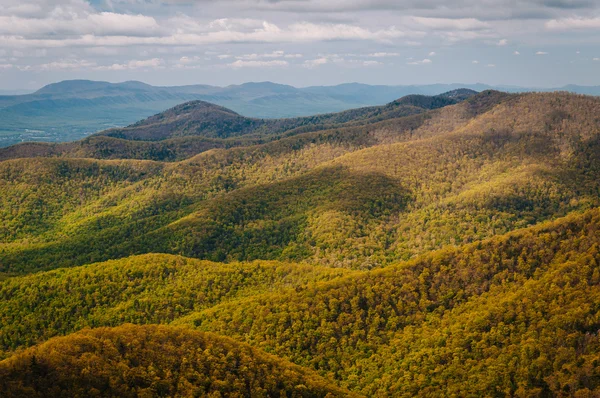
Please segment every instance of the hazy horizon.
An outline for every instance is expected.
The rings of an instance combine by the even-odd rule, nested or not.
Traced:
[[[596,87],[600,85],[581,85],[569,83],[558,86],[524,86],[513,84],[494,84],[483,82],[434,82],[418,84],[372,84],[359,81],[349,81],[333,84],[311,85],[296,85],[275,81],[268,80],[258,81],[245,81],[237,83],[223,84],[213,84],[202,82],[191,82],[182,84],[170,85],[153,84],[152,82],[141,80],[121,80],[117,79],[113,80],[107,79],[98,80],[90,79],[79,79],[75,78],[56,81],[45,84],[38,87],[28,89],[24,88],[20,88],[8,89],[0,88],[0,95],[17,95],[33,93],[49,85],[70,81],[80,81],[103,82],[113,84],[120,84],[130,82],[136,82],[157,87],[177,87],[203,85],[224,88],[232,86],[238,86],[246,84],[270,84],[290,86],[299,89],[303,89],[313,87],[333,87],[354,84],[372,86],[403,87],[408,87],[413,86],[417,87],[424,86],[434,86],[438,85],[443,86],[474,86],[479,85],[493,87],[500,87],[518,89],[528,89],[532,90],[539,89],[543,90],[548,89],[559,89],[568,86]]]

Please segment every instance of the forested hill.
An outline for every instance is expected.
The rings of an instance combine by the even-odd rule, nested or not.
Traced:
[[[133,397],[150,396],[179,397],[201,396],[214,397],[230,396],[249,397],[359,397],[321,378],[313,372],[224,337],[171,327],[125,325],[112,329],[86,330],[67,337],[57,338],[0,363],[0,389],[6,398],[35,397],[88,397],[93,396],[116,397]]]
[[[128,158],[162,160],[180,160],[213,148],[225,148],[254,145],[286,136],[296,135],[313,131],[327,130],[368,125],[383,121],[421,114],[431,110],[458,103],[478,94],[473,90],[461,89],[431,97],[419,95],[410,95],[386,105],[362,108],[336,113],[289,119],[259,119],[244,117],[228,109],[202,101],[196,101],[185,103],[124,128],[107,130],[78,142],[57,144],[39,143],[27,143],[0,149],[0,160],[23,157],[54,156],[108,158]]]
[[[491,90],[473,95],[460,91],[440,97],[409,96],[384,106],[310,118],[267,121],[247,119],[231,111],[202,102],[184,104],[124,129],[112,130],[66,146],[13,147],[0,163],[0,352],[0,389],[15,396],[84,395],[229,395],[342,396],[350,392],[368,397],[457,396],[536,397],[593,397],[600,392],[600,98],[564,93],[507,94]]]

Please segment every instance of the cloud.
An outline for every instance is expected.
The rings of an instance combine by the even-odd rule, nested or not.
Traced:
[[[500,46],[506,46],[508,44],[508,40],[506,39],[502,39],[498,41],[497,45]]]
[[[478,60],[474,60],[473,59],[472,64],[479,64],[479,61]]]
[[[537,55],[548,55],[548,52],[540,51],[538,51],[534,54]]]
[[[119,71],[122,70],[147,69],[160,69],[164,68],[165,60],[158,58],[151,58],[153,59],[141,60],[132,60],[126,63],[120,64],[116,63],[108,66],[98,66],[94,69],[101,70]]]
[[[179,64],[184,65],[188,65],[194,63],[195,63],[201,60],[201,58],[197,56],[191,57],[186,56],[182,56],[179,60]]]
[[[242,60],[238,60],[230,64],[227,66],[234,68],[260,68],[281,67],[285,67],[290,64],[286,61],[281,60],[261,61],[257,61],[253,60],[247,61]]]
[[[109,12],[100,13],[83,15],[61,14],[41,19],[35,18],[25,18],[10,16],[0,16],[0,35],[5,35],[29,37],[51,36],[66,37],[75,35],[118,36],[150,37],[166,33],[152,16],[120,14]]]
[[[70,70],[76,70],[96,67],[96,63],[91,61],[83,60],[71,60],[67,59],[34,65],[21,65],[17,68],[22,71],[47,71]]]
[[[593,61],[600,61],[600,58],[596,57],[597,58],[593,58]]]
[[[491,26],[487,23],[474,18],[462,18],[458,19],[442,18],[413,17],[412,20],[418,24],[428,28],[439,30],[480,30],[489,28]]]
[[[428,56],[431,57],[435,56],[436,54],[437,53],[433,51],[429,53]]]
[[[431,60],[426,58],[426,59],[416,61],[412,61],[407,63],[409,65],[424,65],[431,64],[432,62]]]
[[[545,28],[552,30],[558,30],[562,31],[569,30],[583,30],[600,29],[600,17],[592,18],[574,17],[570,17],[572,18],[554,19],[549,21],[545,23]]]
[[[246,54],[234,57],[237,59],[244,60],[253,60],[265,58],[269,59],[270,58],[282,58],[286,56],[285,52],[280,50],[278,51],[274,51],[270,53],[258,54],[255,53],[251,54]],[[293,54],[291,58],[292,58],[296,56],[296,54]]]
[[[312,69],[328,63],[329,62],[328,58],[324,57],[319,58],[310,60],[306,60],[302,65],[306,68]]]
[[[182,31],[173,32],[169,35],[155,36],[129,35],[109,35],[99,36],[93,33],[86,34],[76,37],[71,36],[58,38],[50,35],[41,38],[37,36],[29,37],[10,35],[0,35],[0,46],[17,48],[32,47],[55,48],[61,47],[120,46],[151,45],[176,46],[183,46],[234,43],[306,43],[322,41],[357,40],[388,42],[393,39],[407,37],[418,33],[412,32],[404,32],[392,26],[384,29],[374,30],[358,26],[343,24],[318,24],[306,22],[295,23],[283,28],[264,20],[261,27],[250,31],[234,30],[215,30],[199,33],[190,33]]]
[[[514,51],[513,55],[519,56],[520,54],[520,52],[518,51]]]
[[[481,2],[481,0],[453,0],[451,4],[443,0],[334,0],[330,1],[314,0],[254,0],[250,3],[245,1],[234,1],[234,3],[244,4],[261,10],[270,11],[305,13],[333,13],[337,14],[352,13],[363,11],[377,12],[398,11],[406,15],[426,15],[430,17],[455,18],[464,18],[471,17],[489,20],[524,19],[547,19],[553,17],[562,12],[569,12],[593,9],[597,6],[593,0],[520,0],[516,2],[512,0],[498,0]]]
[[[490,68],[494,68],[497,66],[494,64],[490,64],[492,63],[488,64],[487,63],[486,67]]]
[[[399,53],[393,52],[378,52],[374,53],[371,53],[365,56],[375,58],[392,57],[396,57],[400,55]]]
[[[366,60],[368,61],[362,61],[362,65],[365,66],[374,66],[383,65],[383,63],[378,61],[370,60]]]

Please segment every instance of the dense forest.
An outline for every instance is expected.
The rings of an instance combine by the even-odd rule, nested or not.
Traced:
[[[5,397],[84,397],[103,396],[126,397],[186,397],[195,396],[218,397],[345,397],[354,395],[320,378],[312,372],[224,337],[171,327],[125,325],[112,329],[85,330],[67,337],[57,338],[0,363],[0,389]]]
[[[203,101],[184,104],[124,129],[109,130],[75,143],[16,145],[0,152],[0,358],[0,388],[12,396],[284,396],[422,396],[597,396],[600,388],[600,99],[567,93],[515,94],[461,90],[435,97],[409,96],[387,105],[306,118],[275,120],[250,119]]]

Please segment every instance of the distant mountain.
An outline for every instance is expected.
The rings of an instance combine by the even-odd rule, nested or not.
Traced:
[[[413,95],[406,96],[382,106],[364,107],[341,112],[294,118],[280,119],[264,119],[245,117],[227,108],[200,100],[187,102],[126,127],[105,130],[80,141],[68,143],[24,143],[0,149],[0,160],[34,156],[55,157],[130,158],[166,161],[180,160],[214,148],[224,148],[268,142],[286,136],[291,136],[313,131],[328,130],[345,127],[358,127],[381,121],[422,114],[427,111],[455,104],[474,96],[478,93],[468,89],[459,89],[435,96]],[[274,86],[285,90],[284,86]]]
[[[600,95],[600,87],[567,86],[555,89],[534,89],[515,87],[494,87],[483,84],[444,84],[396,86],[369,85],[356,83],[300,88],[269,82],[248,83],[223,87],[196,85],[169,87],[152,86],[141,82],[131,81],[116,83],[82,80],[69,80],[48,85],[33,93],[21,95],[0,95],[0,146],[6,146],[21,142],[39,141],[50,142],[61,142],[78,140],[95,132],[114,127],[122,127],[182,103],[197,100],[205,101],[226,107],[246,117],[261,118],[286,118],[336,112],[355,108],[385,104],[405,96],[415,94],[432,96],[463,88],[478,91],[493,89],[510,92],[533,91],[568,91],[592,95]]]

